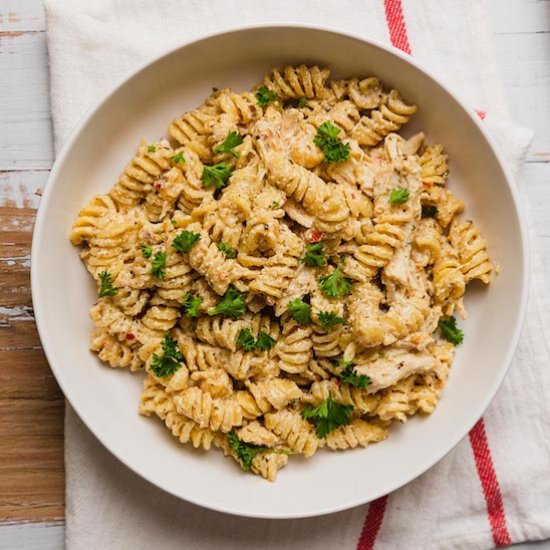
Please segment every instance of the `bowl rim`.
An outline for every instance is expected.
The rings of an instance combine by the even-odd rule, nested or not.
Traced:
[[[241,517],[272,519],[295,519],[321,516],[349,509],[372,501],[399,489],[429,470],[451,451],[469,432],[481,418],[496,394],[509,368],[519,340],[526,315],[530,284],[529,275],[530,255],[524,209],[518,190],[510,169],[494,139],[472,107],[467,105],[443,82],[413,57],[390,45],[337,27],[306,23],[270,22],[231,26],[207,33],[201,33],[173,43],[143,61],[134,69],[124,74],[109,90],[90,106],[69,134],[55,160],[49,175],[38,209],[33,232],[31,250],[31,292],[36,325],[41,343],[49,365],[66,399],[86,426],[107,450],[128,468],[153,485],[180,499],[205,508]],[[155,480],[146,472],[128,462],[121,453],[113,449],[104,436],[93,429],[93,421],[78,403],[72,401],[64,381],[63,372],[51,359],[54,355],[47,338],[47,320],[42,310],[41,297],[43,293],[38,268],[42,239],[42,228],[47,221],[46,213],[58,175],[77,140],[95,114],[125,83],[165,57],[196,43],[220,36],[258,30],[288,30],[310,30],[339,35],[359,41],[384,51],[411,65],[438,85],[453,98],[478,129],[492,151],[501,169],[511,195],[518,222],[522,255],[523,259],[520,272],[522,280],[520,307],[517,313],[513,333],[509,341],[505,358],[497,372],[491,389],[475,407],[470,421],[428,462],[408,475],[368,499],[358,497],[337,505],[326,505],[315,511],[289,514],[284,512],[278,514],[258,512],[250,513],[235,511],[227,507],[206,502],[198,495],[181,496],[169,485]]]

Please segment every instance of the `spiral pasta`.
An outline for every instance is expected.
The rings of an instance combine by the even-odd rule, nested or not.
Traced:
[[[385,440],[393,423],[432,413],[443,393],[457,346],[464,337],[452,314],[466,315],[463,300],[467,284],[476,279],[488,284],[496,273],[485,239],[474,222],[459,219],[465,205],[449,187],[449,159],[440,144],[429,144],[423,131],[404,139],[398,132],[418,109],[373,75],[331,81],[328,68],[301,65],[273,69],[252,91],[216,90],[199,106],[173,119],[168,129],[169,138],[142,143],[109,192],[92,198],[77,215],[69,237],[92,277],[99,297],[89,312],[93,325],[89,346],[107,366],[143,372],[145,378],[139,406],[141,415],[158,417],[180,443],[206,450],[217,448],[247,471],[272,481],[296,453],[308,458],[324,447],[330,451],[352,450]]]

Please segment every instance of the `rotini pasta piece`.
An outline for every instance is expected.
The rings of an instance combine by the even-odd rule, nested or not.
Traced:
[[[310,293],[310,304],[312,312],[312,329],[311,338],[314,352],[317,358],[328,357],[335,357],[341,354],[340,342],[340,338],[345,322],[336,324],[334,326],[325,328],[321,322],[320,315],[331,314],[342,319],[344,314],[344,305],[342,301],[328,299],[317,287]]]
[[[193,285],[197,278],[197,274],[188,263],[183,255],[169,245],[166,249],[165,277],[161,279],[156,280],[155,283],[157,285],[156,296],[160,298],[159,303],[176,307],[180,307],[186,294],[192,292]]]
[[[123,341],[128,334],[137,335],[139,326],[138,322],[127,316],[118,308],[114,305],[110,298],[100,298],[96,304],[90,310],[90,316],[96,326],[107,330],[111,334],[116,336],[121,335]]]
[[[79,245],[85,241],[89,241],[96,233],[99,227],[108,219],[111,214],[117,214],[117,206],[109,195],[98,195],[88,202],[86,206],[80,211],[76,220],[73,225],[70,236],[70,240],[73,245]]]
[[[325,438],[327,447],[332,450],[340,450],[353,449],[359,446],[364,447],[370,444],[379,442],[387,438],[388,433],[386,429],[374,424],[365,421],[361,419],[354,419],[348,425],[342,426],[330,432]]]
[[[110,196],[120,209],[127,209],[136,206],[151,191],[153,183],[162,173],[171,167],[171,163],[170,158],[175,154],[166,139],[149,145],[144,140],[141,143],[136,154],[130,163],[126,166],[117,183],[109,193]]]
[[[162,338],[166,332],[167,332],[175,326],[180,316],[179,308],[175,307],[165,306],[159,305],[161,306],[153,306],[147,309],[141,320],[141,327],[138,334],[138,338]]]
[[[415,381],[415,374],[400,381],[395,385],[381,393],[379,403],[373,414],[377,416],[383,421],[388,421],[397,420],[401,422],[406,422],[407,416],[413,414],[414,408],[411,404],[411,394]]]
[[[317,66],[308,67],[304,65],[296,67],[288,66],[283,69],[273,69],[263,81],[263,85],[276,94],[280,99],[297,98],[324,98],[327,94],[325,83],[331,72],[326,68],[320,68]]]
[[[235,93],[230,90],[221,90],[215,101],[215,103],[220,111],[230,116],[234,123],[239,124],[248,124],[252,123],[262,115],[262,110],[258,103],[254,94],[250,92]]]
[[[421,178],[423,182],[428,182],[433,184],[444,185],[447,180],[449,172],[448,165],[447,166],[448,157],[444,152],[441,145],[427,145],[419,158],[419,162],[421,167]]]
[[[293,276],[288,285],[284,290],[282,294],[275,303],[274,307],[275,315],[279,317],[287,310],[289,302],[302,297],[317,288],[317,281],[315,269],[300,263],[295,271]]]
[[[272,432],[268,430],[261,424],[257,421],[253,421],[236,431],[238,439],[241,441],[255,445],[269,447],[274,447],[279,442],[279,438]]]
[[[266,428],[285,440],[289,448],[294,451],[304,454],[306,457],[314,454],[319,444],[312,426],[305,420],[301,416],[299,412],[288,409],[285,409],[265,414],[264,419]]]
[[[125,286],[116,290],[118,291],[113,297],[113,301],[117,307],[121,309],[124,314],[131,317],[134,317],[141,313],[147,304],[150,298],[149,293],[140,289],[133,289]]]
[[[281,324],[282,330],[280,339],[275,349],[279,360],[279,367],[285,372],[292,374],[296,374],[306,370],[312,355],[311,327],[300,325],[285,312],[281,320]]]
[[[381,105],[384,95],[381,82],[375,77],[369,77],[361,80],[354,78],[350,80],[347,86],[347,92],[352,102],[361,110],[370,110],[378,108]]]
[[[166,393],[162,387],[155,383],[153,379],[147,378],[144,383],[144,389],[142,393],[139,412],[145,416],[151,416],[151,414],[155,414],[163,421],[174,437],[178,438],[181,443],[190,443],[196,448],[210,449],[215,437],[214,432],[206,428],[201,428],[192,420],[178,413],[171,397]]]
[[[131,371],[138,371],[143,365],[143,363],[130,345],[131,341],[120,340],[112,334],[107,329],[100,327],[96,327],[92,333],[90,341],[90,349],[98,353],[99,359],[114,368],[121,368],[129,367]]]
[[[350,211],[348,207],[344,191],[337,185],[333,185],[329,184],[328,189],[328,197],[317,214],[314,225],[319,231],[333,236],[341,232],[346,226],[349,217]]]
[[[198,371],[191,374],[191,380],[199,385],[201,390],[208,393],[215,398],[229,398],[233,393],[233,384],[229,376],[224,369],[219,368],[202,371]]]
[[[193,420],[198,424],[200,428],[208,428],[214,431],[220,430],[225,433],[231,431],[234,427],[242,425],[243,415],[238,402],[232,399],[220,399],[214,398],[208,393],[203,391],[198,387],[190,387],[178,394],[173,399],[177,412]]]
[[[201,236],[200,240],[190,249],[188,256],[188,261],[192,268],[205,277],[216,293],[223,295],[229,286],[234,283],[242,277],[243,271],[235,259],[226,259],[224,255],[211,239],[207,232],[198,223],[194,223],[188,226],[188,231],[199,233]]]
[[[398,131],[409,119],[417,110],[416,106],[405,103],[396,90],[392,90],[388,95],[378,109],[371,111],[368,116],[363,116],[353,129],[350,136],[357,141],[360,145],[375,146],[389,133]]]
[[[186,147],[180,151],[184,158],[184,162],[178,164],[182,171],[184,176],[183,186],[177,202],[178,208],[185,213],[189,214],[202,202],[205,197],[213,194],[213,190],[205,188],[201,178],[204,170],[204,166],[198,153]]]
[[[425,218],[420,221],[414,233],[412,241],[413,244],[412,255],[416,263],[424,267],[433,264],[439,258],[441,247],[441,228],[433,218]]]
[[[458,253],[460,260],[460,269],[464,275],[466,285],[473,279],[478,279],[484,283],[489,285],[492,276],[493,268],[487,249],[487,244],[480,232],[473,222],[469,220],[461,222],[456,219],[451,223],[449,234],[449,240]]]
[[[442,243],[440,255],[433,266],[433,277],[434,293],[436,304],[441,305],[445,314],[451,314],[456,304],[460,302],[464,294],[466,282],[464,275],[461,270],[461,264],[456,250],[450,245],[445,237],[442,237]]]
[[[438,210],[435,218],[444,229],[450,224],[454,217],[464,210],[464,203],[453,195],[451,191],[440,186],[431,184],[424,187],[421,197],[423,204],[430,206],[435,206]]]
[[[288,463],[288,457],[286,454],[265,452],[263,453],[259,453],[253,458],[251,466],[252,472],[263,477],[263,478],[273,482],[276,480],[277,472]]]
[[[285,408],[290,402],[301,398],[302,392],[298,386],[293,381],[282,378],[274,378],[247,384],[247,388],[254,398],[260,410],[265,413],[274,408],[278,410]]]

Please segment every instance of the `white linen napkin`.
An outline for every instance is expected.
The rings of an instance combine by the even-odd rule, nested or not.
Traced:
[[[484,418],[449,455],[420,478],[392,494],[367,505],[333,515],[303,520],[258,520],[239,518],[206,510],[177,499],[152,486],[126,468],[103,448],[67,405],[66,424],[66,533],[68,549],[233,549],[421,549],[484,549],[509,543],[550,537],[550,385],[549,352],[550,302],[545,293],[543,268],[533,239],[532,285],[527,320],[511,370]],[[503,91],[491,45],[486,5],[480,0],[338,0],[315,1],[201,0],[45,0],[51,79],[51,102],[57,151],[88,105],[111,88],[112,82],[152,54],[179,39],[243,24],[289,21],[323,24],[399,46],[419,59],[480,113],[494,134],[514,172],[518,176],[532,134],[509,123]]]

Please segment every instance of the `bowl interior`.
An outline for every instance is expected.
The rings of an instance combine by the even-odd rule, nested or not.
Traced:
[[[112,93],[87,120],[59,158],[43,198],[34,236],[32,264],[33,297],[39,331],[51,366],[68,399],[91,430],[122,461],[151,482],[184,499],[225,512],[260,517],[295,517],[317,515],[354,506],[386,494],[424,472],[455,445],[478,419],[499,386],[516,343],[525,299],[525,261],[521,227],[513,193],[496,155],[476,121],[441,85],[398,54],[349,36],[323,30],[288,27],[271,27],[236,31],[212,37],[175,49],[138,72]],[[273,66],[306,62],[330,66],[334,76],[376,75],[420,107],[406,133],[423,129],[431,142],[442,142],[451,158],[450,188],[467,203],[466,216],[476,219],[488,238],[492,255],[500,263],[501,273],[489,289],[471,285],[467,295],[468,320],[464,323],[465,341],[458,351],[448,385],[435,412],[428,418],[414,418],[404,426],[394,426],[387,442],[364,449],[342,453],[321,452],[308,460],[293,458],[274,485],[244,473],[217,452],[205,453],[181,446],[157,421],[137,415],[142,376],[106,368],[88,348],[91,325],[87,312],[96,299],[95,288],[68,237],[72,223],[79,209],[95,194],[108,191],[142,139],[152,140],[165,135],[170,119],[201,103],[213,86],[247,90]]]

